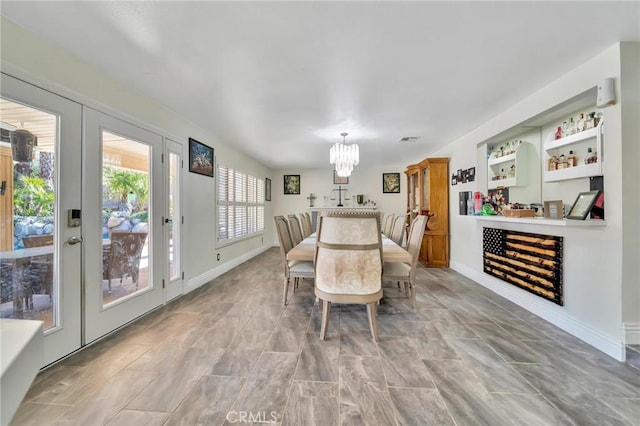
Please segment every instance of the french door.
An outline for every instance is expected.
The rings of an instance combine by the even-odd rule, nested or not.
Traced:
[[[83,208],[86,226],[83,238],[83,246],[85,257],[85,284],[84,307],[85,344],[90,342],[131,321],[163,303],[163,276],[165,265],[163,229],[164,203],[164,190],[162,156],[163,150],[163,140],[161,136],[84,106],[84,127],[85,149],[83,158],[85,190],[83,201]]]
[[[0,316],[4,318],[43,320],[45,333],[43,366],[81,348],[81,267],[82,263],[81,236],[85,228],[81,213],[81,125],[82,109],[81,105],[5,74],[0,74],[0,116],[1,126],[0,149],[0,288]]]
[[[164,226],[164,234],[166,267],[164,276],[167,277],[165,287],[165,302],[183,294],[182,256],[181,241],[183,219],[182,208],[182,173],[183,169],[182,146],[176,142],[165,138],[165,154],[164,159],[165,181],[165,214],[163,222]]]

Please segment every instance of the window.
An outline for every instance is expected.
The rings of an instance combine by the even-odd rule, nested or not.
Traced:
[[[264,180],[223,166],[218,166],[218,241],[231,241],[264,231]]]

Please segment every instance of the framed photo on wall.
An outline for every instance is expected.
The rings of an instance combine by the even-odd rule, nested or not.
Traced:
[[[189,171],[195,173],[211,177],[214,177],[214,149],[192,138],[189,138]]]
[[[300,195],[300,175],[284,175],[284,195]]]
[[[337,184],[335,185],[342,184],[348,184],[349,182],[349,177],[342,177],[337,175],[337,171],[335,170],[333,170],[333,184]]]
[[[267,178],[265,178],[265,201],[271,201],[271,179]]]
[[[400,173],[383,173],[383,193],[400,193]]]

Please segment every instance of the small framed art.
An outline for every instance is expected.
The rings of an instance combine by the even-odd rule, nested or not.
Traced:
[[[383,193],[400,193],[400,173],[383,173]]]
[[[192,138],[189,138],[189,171],[195,173],[211,177],[214,177],[214,149]]]
[[[335,170],[333,170],[333,184],[337,185],[344,184],[348,184],[349,182],[349,177],[342,177],[337,175],[337,171]]]
[[[300,195],[300,175],[284,175],[284,195]]]
[[[566,216],[567,219],[571,219],[584,220],[590,212],[592,207],[598,196],[600,192],[599,190],[592,190],[594,191],[583,192],[579,193],[579,194],[568,213]]]

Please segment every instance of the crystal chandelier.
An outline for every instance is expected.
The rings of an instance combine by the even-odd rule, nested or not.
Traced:
[[[330,150],[330,163],[335,165],[336,174],[341,177],[348,177],[359,162],[359,148],[357,144],[347,145],[345,141],[348,133],[340,133],[343,138],[343,143],[336,143]]]

